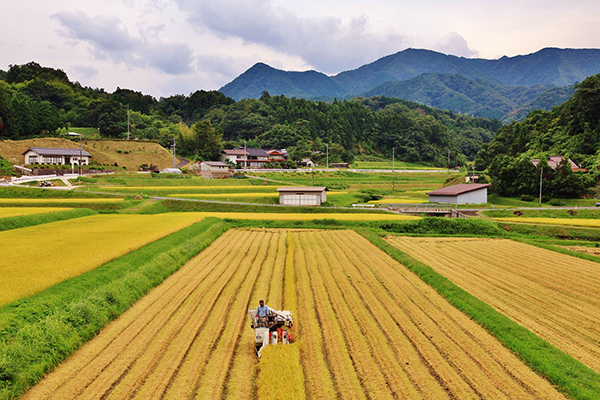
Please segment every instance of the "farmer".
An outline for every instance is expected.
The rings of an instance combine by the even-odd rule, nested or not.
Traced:
[[[270,310],[270,308],[264,304],[264,300],[260,300],[256,312],[257,326],[267,326],[268,322],[268,317]]]

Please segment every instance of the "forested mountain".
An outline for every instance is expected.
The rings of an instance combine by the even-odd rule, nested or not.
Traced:
[[[551,85],[515,86],[496,85],[482,80],[470,80],[461,75],[455,74],[423,74],[408,80],[384,83],[362,94],[362,96],[369,97],[378,95],[408,100],[438,108],[488,118],[495,118],[506,122],[526,116],[521,114],[524,107],[538,106],[539,109],[549,110],[555,105],[560,104],[567,100],[572,93],[571,87],[557,88]]]
[[[530,113],[525,120],[503,126],[491,142],[483,145],[475,160],[476,168],[482,170],[488,168],[496,191],[502,195],[535,194],[539,189],[539,176],[543,175],[545,187],[552,193],[558,196],[571,196],[578,195],[595,182],[598,177],[600,165],[600,97],[600,74],[589,77],[575,86],[575,93],[567,102],[549,111],[538,110]],[[581,167],[590,170],[587,174],[573,172],[566,165],[556,171],[552,171],[545,160],[550,156],[563,155],[571,159]],[[536,169],[531,162],[533,158],[542,159],[540,166]]]
[[[600,49],[568,49],[546,48],[532,54],[513,57],[503,57],[497,60],[471,59],[438,53],[430,50],[409,49],[390,55],[351,71],[345,71],[331,77],[313,71],[303,72],[284,72],[259,63],[220,89],[224,94],[237,100],[244,98],[258,98],[263,90],[274,94],[317,99],[350,98],[360,95],[387,95],[420,102],[433,107],[441,107],[446,104],[454,111],[480,116],[499,118],[507,121],[524,114],[518,110],[528,102],[536,102],[535,98],[528,98],[524,103],[514,102],[510,88],[499,89],[504,86],[513,87],[523,87],[519,92],[529,92],[524,87],[569,87],[591,75],[600,73]],[[451,89],[447,88],[437,92],[439,82],[431,82],[430,94],[417,101],[418,95],[412,91],[414,83],[399,84],[424,74],[460,75],[465,78],[462,84]],[[563,90],[544,93],[546,109],[566,101]],[[472,91],[474,86],[479,86],[481,96],[486,96],[492,88],[495,93],[491,97],[497,100],[487,104],[474,100]],[[313,84],[309,76],[319,74],[318,84]],[[498,91],[504,92],[499,96],[505,99],[498,99]],[[393,90],[398,84],[402,89]]]
[[[23,65],[12,65],[0,81],[0,138],[16,139],[51,134],[72,126],[97,128],[101,136],[126,138],[127,106],[130,110],[130,136],[141,139],[155,139],[168,147],[176,137],[178,154],[207,159],[218,158],[222,146],[239,146],[246,142],[249,147],[287,148],[293,158],[298,159],[329,149],[330,161],[351,161],[355,154],[369,154],[390,156],[394,147],[398,160],[428,163],[446,167],[448,150],[454,163],[461,164],[475,156],[482,143],[489,142],[501,125],[499,121],[460,115],[401,100],[382,97],[361,98],[345,101],[324,102],[270,95],[265,91],[259,99],[249,99],[236,102],[219,92],[197,91],[188,95],[178,95],[157,99],[139,92],[118,88],[112,93],[70,82],[63,71],[43,67],[34,62]]]

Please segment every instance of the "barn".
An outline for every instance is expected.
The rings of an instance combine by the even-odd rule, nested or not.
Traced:
[[[459,184],[428,192],[430,202],[441,203],[464,204],[482,204],[487,203],[487,188],[491,186],[491,184]]]
[[[315,206],[320,205],[327,200],[326,193],[326,187],[280,187],[276,190],[279,192],[279,202],[281,205],[296,206]]]

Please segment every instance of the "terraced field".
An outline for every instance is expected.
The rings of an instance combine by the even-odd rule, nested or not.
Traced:
[[[600,372],[600,281],[600,264],[505,239],[465,238],[429,238],[389,237],[388,241],[403,251],[428,265],[468,292],[489,304],[510,318],[596,371]]]
[[[52,208],[42,207],[0,207],[0,218],[28,215],[47,213],[63,211],[71,210],[73,208],[64,208],[56,207]]]
[[[417,277],[353,231],[333,231],[237,229],[228,231],[208,248],[151,292],[27,394],[26,399],[114,398],[169,399],[194,398],[270,398],[279,385],[289,385],[296,398],[349,399],[424,398],[428,399],[471,398],[558,399],[563,397],[548,382],[536,375],[480,327],[454,308]],[[254,355],[253,334],[245,312],[263,297],[272,308],[293,310],[295,318],[294,333],[298,342],[259,362]],[[297,361],[301,368],[285,369],[283,381],[271,372],[279,357]]]

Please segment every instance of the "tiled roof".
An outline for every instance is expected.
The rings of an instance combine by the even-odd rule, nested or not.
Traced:
[[[491,186],[491,184],[460,184],[438,189],[427,193],[428,195],[449,196],[453,196],[481,189],[486,188]]]
[[[35,152],[40,155],[57,156],[79,156],[79,155],[91,157],[91,154],[84,150],[76,149],[51,148],[50,148],[31,147],[22,154],[25,154],[31,150]]]

